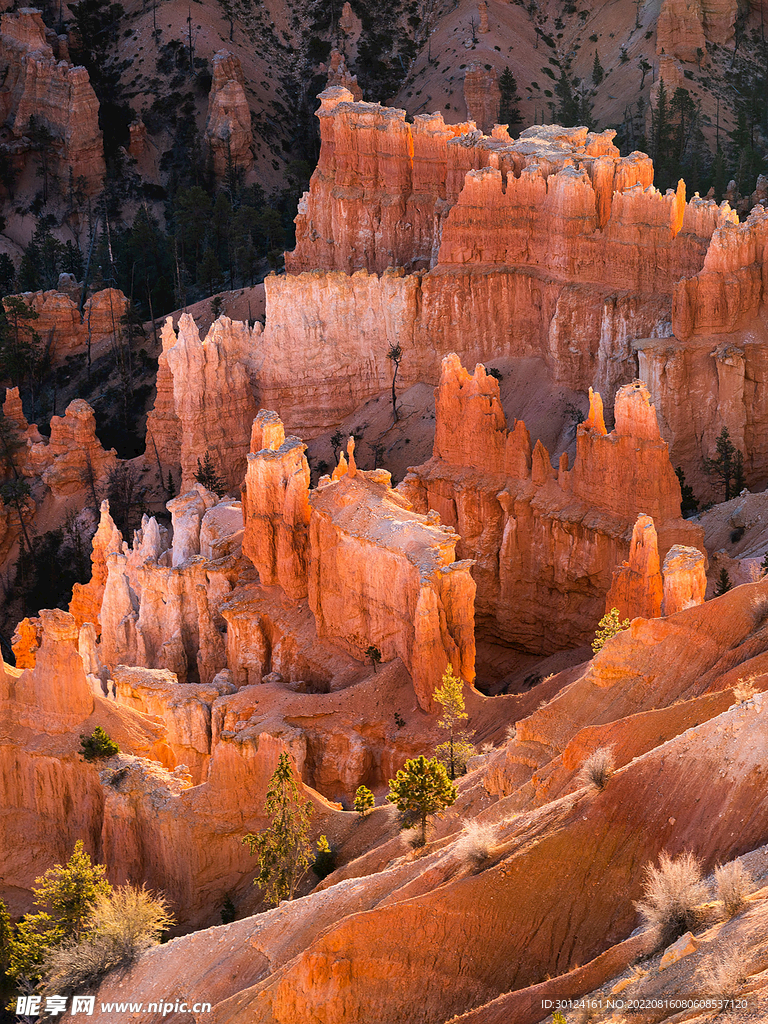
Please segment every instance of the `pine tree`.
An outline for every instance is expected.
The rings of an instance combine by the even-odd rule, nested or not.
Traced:
[[[656,107],[651,109],[652,119],[652,137],[651,154],[656,171],[659,190],[663,191],[671,185],[673,176],[670,169],[670,160],[673,150],[672,126],[670,118],[669,103],[663,77],[660,81]]]
[[[374,808],[375,802],[375,796],[366,786],[362,785],[357,788],[354,803],[354,809],[361,817],[365,817],[370,809]]]
[[[736,449],[732,441],[727,426],[723,428],[716,442],[716,457],[704,459],[704,467],[706,472],[720,481],[724,488],[724,500],[728,502],[735,492],[733,485],[736,478],[738,464],[738,475],[743,487],[743,453],[738,459]]]
[[[510,131],[522,121],[519,106],[518,87],[514,76],[508,65],[499,77],[500,101],[498,116],[498,123],[507,125]]]
[[[699,502],[695,497],[691,486],[685,483],[685,475],[681,467],[677,467],[675,471],[680,485],[681,493],[681,513],[684,517],[687,511],[693,513],[698,512]]]
[[[557,111],[557,116],[560,124],[566,127],[578,125],[580,112],[578,96],[574,95],[574,89],[566,67],[562,67],[561,76],[555,85],[555,92],[559,99]]]
[[[259,870],[254,883],[264,889],[266,902],[276,907],[282,900],[292,900],[299,885],[312,861],[311,848],[308,837],[312,811],[311,801],[302,802],[294,776],[289,755],[284,751],[280,755],[277,768],[270,779],[265,804],[265,813],[270,822],[268,828],[257,834],[248,833],[241,842],[248,845],[251,853],[259,853]]]
[[[731,589],[732,583],[729,574],[724,566],[719,573],[718,580],[715,591],[715,596],[722,596]]]
[[[202,484],[206,489],[215,493],[220,497],[224,495],[226,487],[221,479],[215,469],[210,451],[206,451],[202,466],[198,457],[198,468],[195,477],[196,481]]]
[[[381,651],[374,645],[369,645],[366,651],[366,657],[370,659],[374,670],[374,675],[376,672],[376,666],[381,662],[382,658]]]
[[[596,50],[595,53],[592,71],[592,80],[595,86],[598,86],[602,81],[604,77],[604,71],[599,58],[598,52]]]
[[[593,641],[591,646],[595,655],[599,652],[608,640],[620,632],[629,628],[630,620],[626,619],[622,622],[617,608],[612,608],[601,618]]]
[[[450,779],[454,780],[466,766],[466,761],[474,750],[471,744],[467,742],[465,733],[459,730],[460,723],[468,719],[463,693],[463,681],[453,674],[452,667],[449,663],[442,677],[441,686],[434,691],[434,699],[443,709],[443,714],[438,723],[438,727],[448,732],[449,736],[447,743],[442,744],[434,751],[439,760],[447,765]]]
[[[421,827],[420,845],[425,845],[426,838],[427,819],[455,802],[457,794],[456,788],[449,778],[445,766],[436,759],[427,760],[422,754],[416,759],[407,760],[404,766],[389,783],[390,789],[387,800],[395,805],[401,813],[404,823],[411,824],[414,820],[419,822]]]

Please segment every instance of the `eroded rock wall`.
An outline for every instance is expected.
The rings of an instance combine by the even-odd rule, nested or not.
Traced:
[[[509,431],[500,402],[497,382],[479,365],[471,375],[454,355],[445,358],[440,387],[436,395],[436,432],[433,458],[423,466],[412,469],[399,488],[422,513],[432,509],[458,532],[457,556],[475,560],[472,573],[477,585],[476,618],[482,633],[543,654],[589,640],[602,613],[615,566],[627,557],[634,525],[640,511],[654,517],[662,556],[676,543],[704,546],[701,531],[680,518],[680,491],[645,388],[639,381],[620,390],[616,397],[616,428],[608,435],[598,394],[593,394],[589,419],[578,427],[576,459],[571,469],[565,455],[555,471],[548,453],[539,441],[533,449],[524,423],[518,420]]]

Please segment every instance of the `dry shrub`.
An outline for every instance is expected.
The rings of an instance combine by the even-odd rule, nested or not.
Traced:
[[[755,677],[748,678],[739,680],[733,687],[733,692],[735,700],[740,704],[747,702],[755,696],[758,692],[754,685],[753,681]]]
[[[511,724],[506,727],[505,734],[505,743],[514,742],[516,739],[516,724]]]
[[[706,883],[702,878],[700,861],[691,853],[687,852],[674,859],[662,851],[658,868],[651,863],[646,865],[643,898],[635,904],[648,926],[656,932],[659,945],[665,947],[686,932],[695,928],[698,922],[698,907],[706,898],[708,891]]]
[[[728,917],[733,917],[742,909],[752,888],[752,880],[751,875],[740,860],[735,860],[715,868],[715,880],[718,898],[721,902]]]
[[[80,941],[69,942],[52,950],[46,963],[44,986],[46,992],[60,994],[91,988],[100,983],[105,976],[115,970],[128,970],[146,950],[158,942],[163,932],[174,923],[164,898],[145,889],[126,885],[98,898],[86,923],[86,933]]]
[[[578,779],[582,784],[591,786],[600,791],[604,789],[615,770],[615,761],[612,747],[599,747],[584,760],[578,775]]]
[[[704,961],[697,971],[697,975],[705,988],[705,995],[710,998],[718,998],[724,1001],[735,1000],[741,988],[746,982],[748,974],[743,950],[737,944],[727,947]]]
[[[488,859],[496,845],[497,833],[497,826],[491,823],[472,820],[465,823],[462,833],[454,846],[454,851],[458,858],[478,867]]]

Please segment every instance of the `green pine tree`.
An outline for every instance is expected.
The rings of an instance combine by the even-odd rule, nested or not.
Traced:
[[[742,489],[744,484],[743,463],[743,453],[738,452],[730,438],[728,428],[724,426],[716,442],[716,457],[704,459],[704,465],[705,471],[720,482],[724,489],[724,501],[728,501],[734,494],[739,493],[735,488],[735,484],[740,483]]]
[[[89,736],[81,735],[81,750],[84,760],[89,761],[110,757],[118,753],[119,749],[118,745],[112,740],[101,726],[96,726],[94,732]]]
[[[375,806],[375,796],[366,786],[362,785],[357,788],[354,803],[354,809],[361,817],[365,817],[370,809]]]
[[[500,102],[498,116],[498,123],[507,125],[510,132],[521,123],[522,118],[519,107],[518,86],[515,78],[508,65],[499,78]]]
[[[620,632],[629,628],[630,620],[626,619],[622,622],[617,608],[612,608],[601,618],[593,641],[591,646],[595,655],[599,652],[608,640]]]
[[[389,782],[390,790],[386,800],[395,805],[403,817],[403,822],[409,824],[416,820],[421,826],[420,846],[426,844],[427,819],[455,802],[457,794],[456,788],[449,778],[445,766],[436,759],[427,760],[422,754],[416,759],[407,760],[403,768],[398,771],[396,777]]]
[[[438,723],[438,727],[448,732],[448,741],[437,748],[435,753],[439,760],[447,765],[450,779],[453,780],[465,770],[467,758],[475,751],[472,745],[467,742],[465,733],[460,728],[460,723],[468,719],[463,693],[463,681],[453,674],[452,667],[449,663],[441,679],[441,685],[433,694],[434,699],[443,709],[443,714]]]
[[[685,475],[681,467],[677,467],[675,471],[680,485],[681,493],[681,513],[684,517],[687,512],[694,513],[698,511],[699,503],[695,497],[691,486],[686,484],[685,479]]]
[[[270,779],[265,804],[265,814],[271,824],[259,834],[248,833],[241,842],[248,845],[251,853],[258,853],[259,869],[254,883],[264,889],[265,901],[276,907],[282,900],[292,900],[298,887],[312,862],[311,847],[308,837],[313,807],[310,801],[302,802],[294,776],[289,755],[285,752],[280,754],[277,768]]]
[[[224,495],[226,491],[226,486],[215,469],[210,451],[206,451],[202,465],[198,457],[198,467],[195,476],[196,481],[200,483],[208,490],[216,494],[220,497]]]
[[[592,71],[592,80],[595,86],[598,86],[602,81],[604,77],[604,71],[599,58],[598,52],[596,50],[595,53]]]
[[[732,583],[729,574],[724,566],[719,573],[718,580],[715,591],[715,596],[722,596],[732,588]]]

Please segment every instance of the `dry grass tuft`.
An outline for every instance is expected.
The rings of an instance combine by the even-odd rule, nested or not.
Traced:
[[[462,833],[454,846],[454,850],[458,858],[475,866],[479,866],[487,860],[495,848],[498,828],[495,824],[473,820],[465,823]]]
[[[674,860],[665,852],[661,852],[658,867],[650,863],[646,865],[643,899],[635,904],[648,926],[656,932],[660,946],[666,946],[686,932],[695,928],[699,920],[698,907],[706,899],[708,891],[706,884],[702,878],[700,861],[688,851]]]
[[[582,784],[591,786],[600,791],[604,789],[615,770],[615,761],[612,747],[602,747],[597,749],[584,760],[578,775],[578,779]]]
[[[505,734],[505,743],[514,742],[516,739],[516,724],[511,724],[506,727]]]
[[[728,918],[735,916],[745,906],[747,898],[752,890],[752,878],[749,872],[740,860],[734,860],[726,864],[715,868],[715,880],[718,898],[721,902]]]
[[[736,999],[740,990],[747,980],[748,974],[744,952],[737,944],[727,947],[716,954],[706,959],[698,969],[697,974],[705,988],[706,994],[709,998],[716,998],[727,1001]]]

